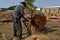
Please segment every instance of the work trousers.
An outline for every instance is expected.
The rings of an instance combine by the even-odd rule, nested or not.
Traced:
[[[13,18],[13,23],[14,35],[15,36],[19,37],[19,39],[22,39],[22,28],[21,19],[17,18]],[[28,27],[26,26],[27,29],[30,34],[30,31]]]
[[[20,40],[22,37],[22,27],[21,20],[18,18],[13,18],[13,24],[14,36],[20,37],[19,38]]]

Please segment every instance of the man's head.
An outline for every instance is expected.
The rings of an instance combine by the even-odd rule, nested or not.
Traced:
[[[23,8],[26,7],[26,3],[24,2],[20,2],[20,4]]]

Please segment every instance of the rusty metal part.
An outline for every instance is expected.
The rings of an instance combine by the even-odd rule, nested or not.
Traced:
[[[43,29],[46,23],[46,17],[44,15],[40,15],[36,14],[33,18],[32,16],[31,23],[34,27],[35,27],[39,29]]]

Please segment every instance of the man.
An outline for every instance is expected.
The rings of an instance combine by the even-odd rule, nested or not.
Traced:
[[[15,37],[19,37],[20,40],[22,39],[22,28],[21,19],[22,17],[26,20],[28,16],[24,13],[24,8],[26,7],[26,3],[24,2],[20,2],[20,5],[17,5],[14,10],[13,17],[13,22],[14,34]],[[29,32],[29,34],[31,34],[30,30],[27,28],[27,29]],[[17,34],[18,31],[18,36]]]

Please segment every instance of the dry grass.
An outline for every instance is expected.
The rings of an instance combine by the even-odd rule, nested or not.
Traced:
[[[57,24],[55,25],[55,22],[52,23],[52,22],[47,22],[46,27],[48,29],[44,30],[44,32],[36,31],[33,32],[33,35],[29,37],[28,37],[25,40],[29,39],[28,40],[30,39],[30,40],[32,40],[32,39],[30,39],[32,37],[32,38],[36,38],[37,40],[60,40],[60,26],[56,26]],[[0,35],[2,33],[2,34],[6,34],[6,36],[8,38],[8,40],[10,40],[13,37],[13,23],[12,22],[5,22],[5,23],[0,22]],[[26,28],[23,26],[23,28],[24,30],[23,30],[24,33],[23,34],[26,33]],[[60,25],[58,24],[58,25]],[[54,25],[53,24],[54,24]],[[44,33],[45,32],[45,33]]]

